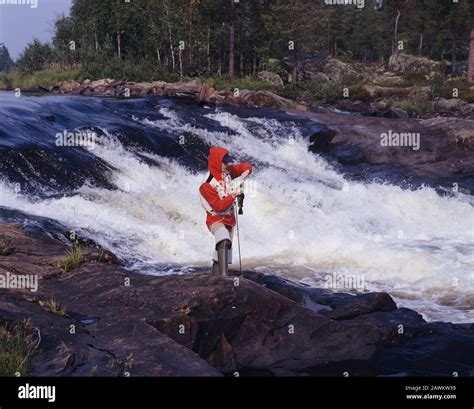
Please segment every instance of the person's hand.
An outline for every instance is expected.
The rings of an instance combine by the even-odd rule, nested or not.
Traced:
[[[251,171],[247,170],[241,174],[241,178],[244,180],[247,178],[250,172]]]
[[[238,196],[244,192],[242,190],[239,186],[233,193],[232,191],[232,195],[234,199]]]

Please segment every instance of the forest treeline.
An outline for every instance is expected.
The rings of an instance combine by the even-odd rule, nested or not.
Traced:
[[[447,62],[454,74],[466,67],[474,18],[474,5],[472,0],[385,0],[345,1],[354,5],[328,4],[323,0],[74,0],[70,15],[58,18],[55,23],[55,33],[52,42],[47,44],[36,41],[27,46],[15,65],[19,71],[30,72],[52,67],[67,69],[80,67],[89,77],[107,77],[140,80],[202,76],[255,76],[259,70],[268,69],[278,72],[289,61],[295,70],[304,55],[317,52],[331,55],[341,59],[370,63],[387,61],[388,57],[402,46],[405,52]],[[9,51],[0,47],[0,70],[11,69],[12,61],[5,56]]]

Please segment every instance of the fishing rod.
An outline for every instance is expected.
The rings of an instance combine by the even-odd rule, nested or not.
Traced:
[[[238,246],[239,260],[240,276],[242,276],[242,270],[241,251],[240,240],[239,219],[239,214],[243,215],[243,203],[245,195],[243,193],[236,197],[237,205],[235,208],[235,216],[236,220],[237,236]]]

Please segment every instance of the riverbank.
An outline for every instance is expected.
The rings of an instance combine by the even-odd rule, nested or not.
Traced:
[[[145,83],[126,78],[87,78],[80,68],[71,71],[55,69],[39,71],[28,74],[16,71],[11,74],[0,77],[0,90],[11,90],[18,89],[23,92],[52,93],[102,96],[131,97],[154,95],[193,100],[205,104],[255,108],[295,108],[301,111],[342,110],[369,116],[396,118],[404,119],[410,117],[425,119],[440,117],[454,117],[474,120],[474,84],[468,82],[465,75],[449,76],[443,70],[440,63],[426,58],[402,53],[394,53],[386,64],[364,64],[353,62],[345,62],[332,57],[316,53],[306,55],[298,69],[298,82],[291,78],[292,66],[289,61],[282,63],[285,69],[281,68],[275,72],[264,70],[251,77],[205,77],[183,78],[179,83],[167,76],[157,81],[155,76]]]
[[[38,275],[39,281],[38,292],[27,289],[0,289],[0,323],[2,330],[22,326],[27,322],[30,335],[25,346],[29,373],[34,376],[206,376],[237,375],[301,375],[354,376],[398,375],[474,376],[474,324],[426,323],[416,311],[397,307],[387,293],[363,293],[355,296],[300,285],[269,275],[247,272],[244,277],[215,277],[206,272],[158,277],[132,273],[124,269],[107,253],[83,243],[81,257],[77,264],[67,272],[62,269],[68,248],[62,241],[36,233],[29,233],[16,225],[0,224],[0,240],[5,251],[0,254],[0,275]]]

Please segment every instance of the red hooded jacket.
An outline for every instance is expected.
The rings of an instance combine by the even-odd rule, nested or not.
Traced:
[[[206,182],[201,185],[199,191],[213,209],[217,212],[222,212],[229,208],[234,203],[234,198],[230,195],[220,199],[218,194],[214,187],[209,183]],[[220,182],[223,179],[222,174],[222,161],[224,157],[228,152],[226,149],[217,147],[211,147],[208,159],[208,169],[213,178]],[[210,225],[217,222],[221,222],[232,227],[236,224],[234,213],[228,216],[216,215],[206,212],[207,214],[206,224]],[[252,166],[248,163],[227,165],[227,170],[233,180],[246,171],[252,172]]]

